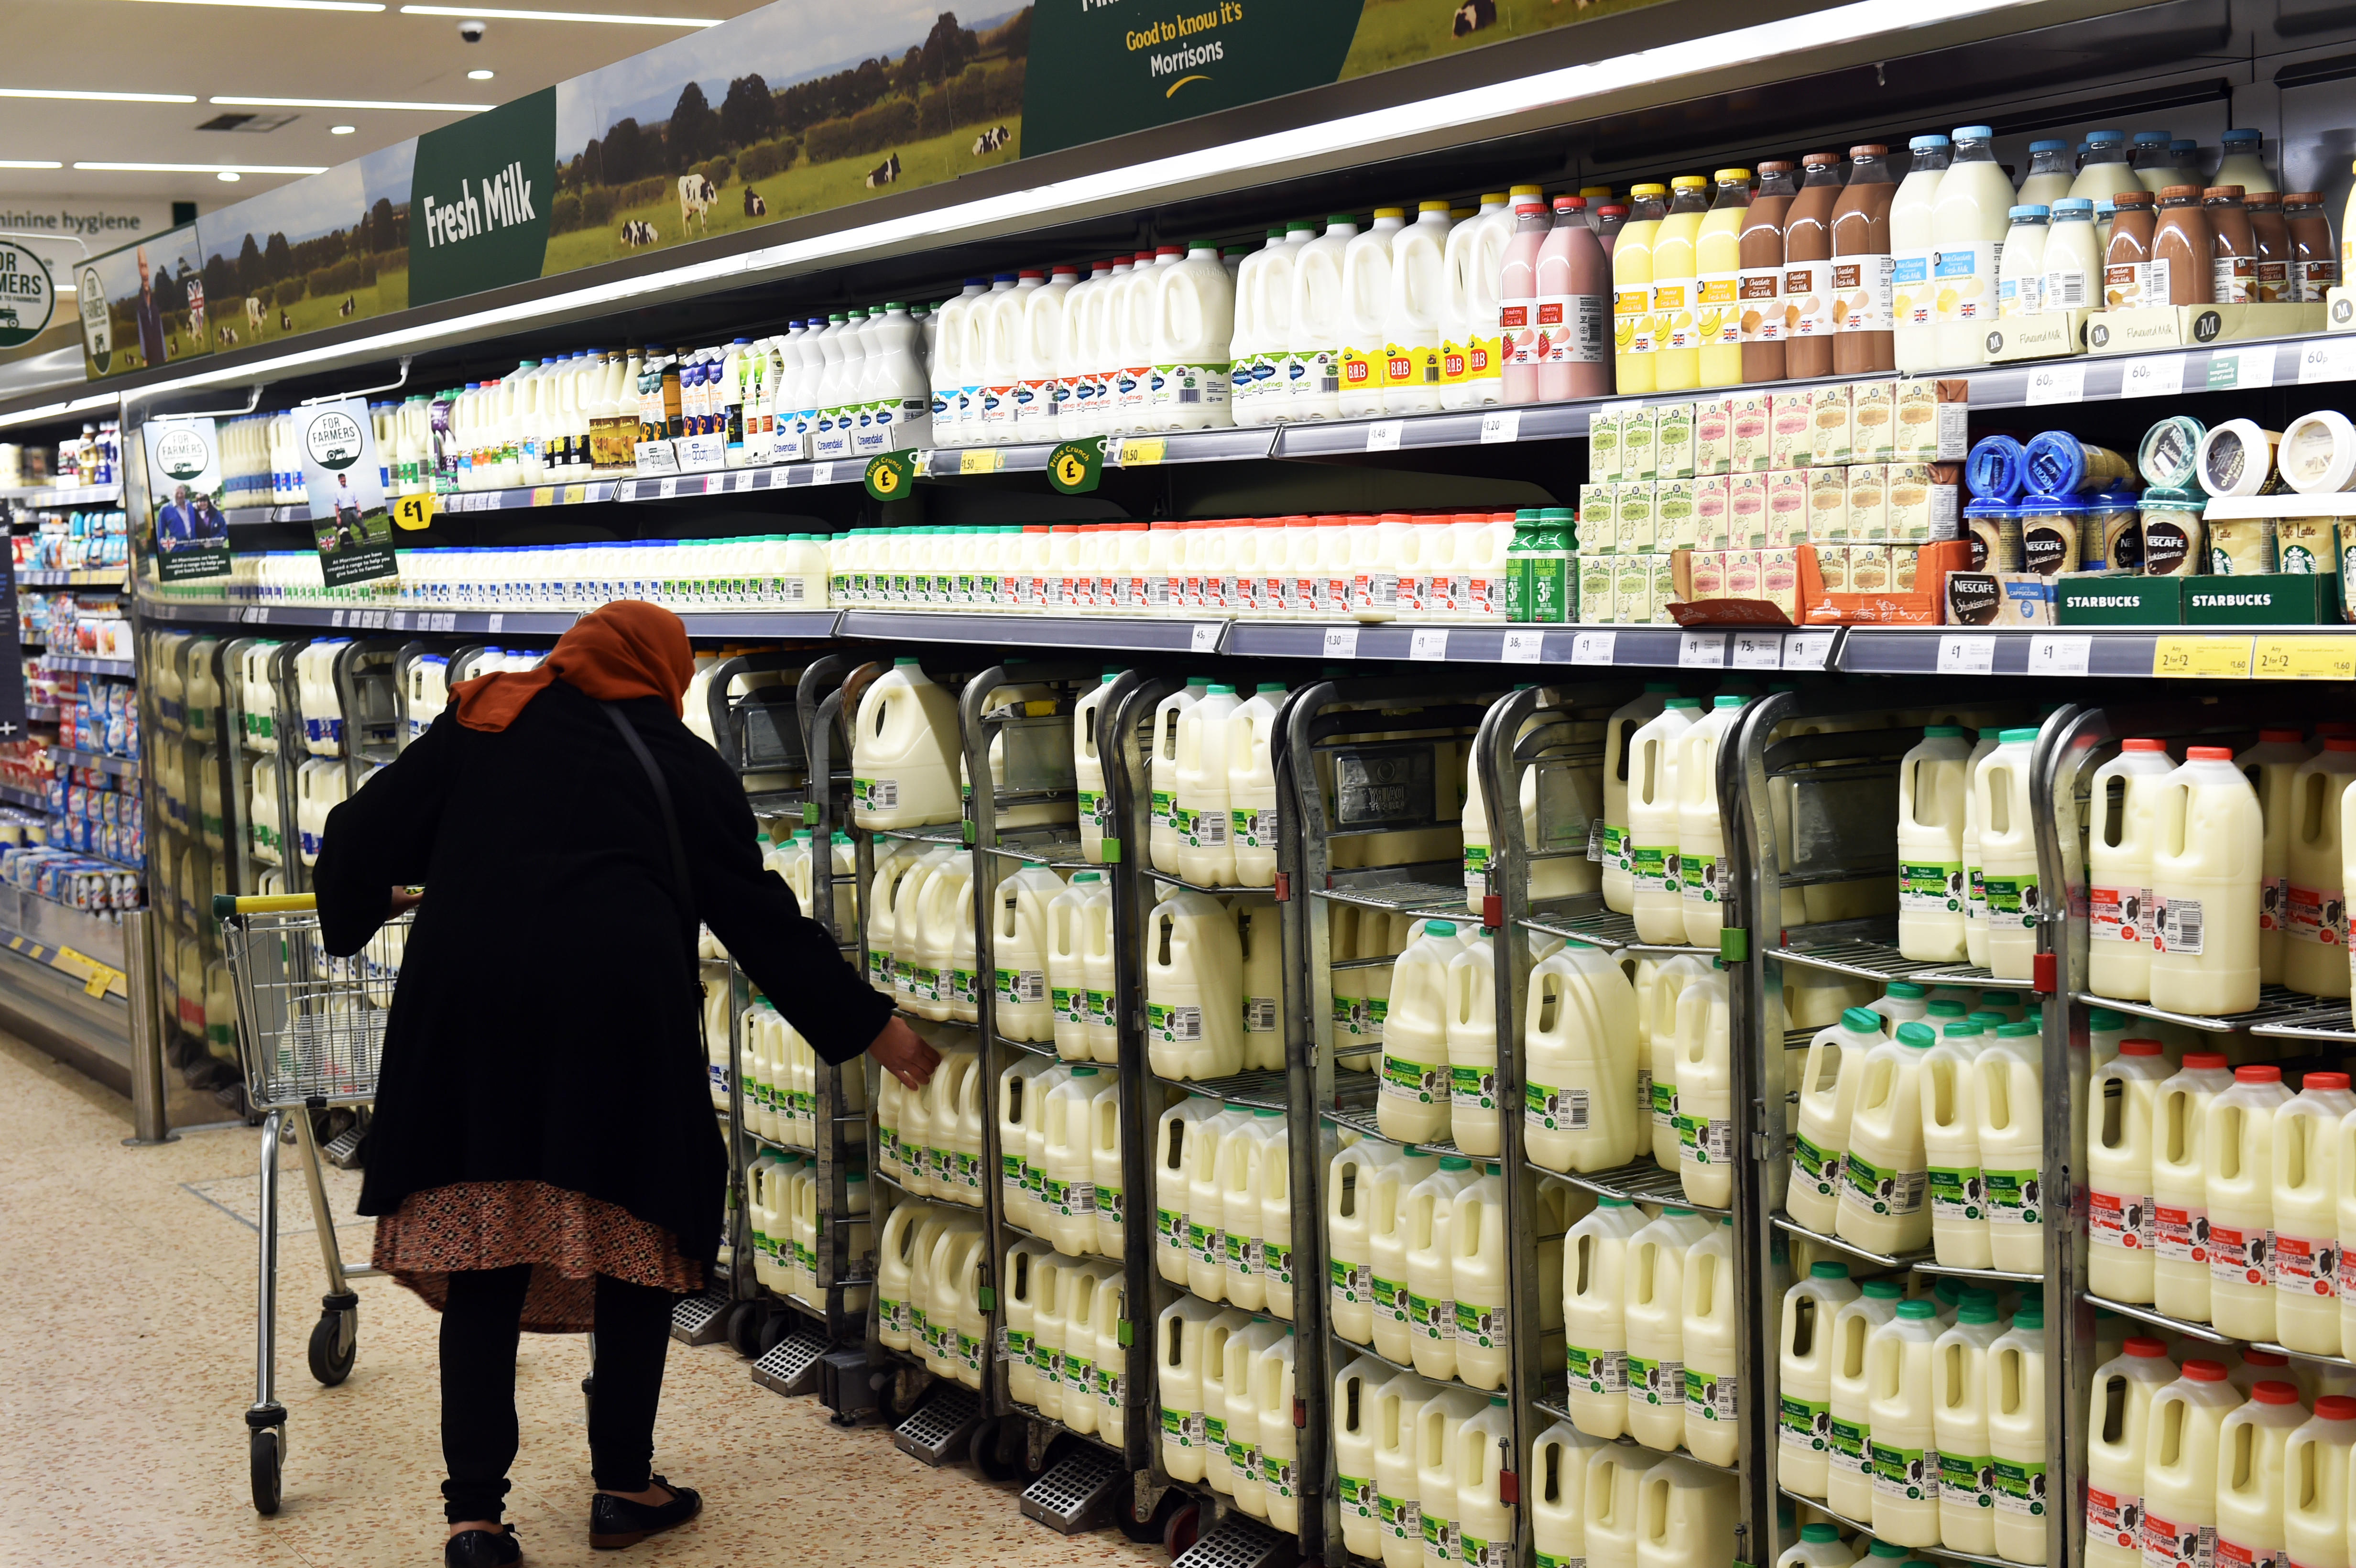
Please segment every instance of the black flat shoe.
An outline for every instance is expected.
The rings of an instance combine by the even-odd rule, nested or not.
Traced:
[[[594,1550],[615,1550],[634,1545],[652,1535],[670,1530],[695,1518],[701,1512],[701,1498],[695,1490],[673,1486],[659,1475],[651,1477],[651,1484],[668,1489],[674,1495],[667,1504],[649,1506],[601,1491],[593,1498],[590,1540]]]
[[[448,1539],[445,1544],[445,1568],[505,1568],[520,1561],[521,1550],[512,1527],[502,1532],[470,1529]]]

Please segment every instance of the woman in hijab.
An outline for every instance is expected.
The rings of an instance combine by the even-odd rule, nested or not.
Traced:
[[[758,855],[755,823],[737,778],[680,720],[694,663],[681,621],[666,609],[623,601],[582,619],[537,669],[465,681],[430,730],[330,816],[315,874],[323,938],[332,954],[356,954],[391,914],[416,904],[387,1029],[359,1211],[379,1217],[373,1261],[439,1310],[447,1564],[464,1568],[515,1563],[521,1552],[500,1515],[519,1437],[513,1392],[519,1332],[596,1331],[596,1394],[591,1412],[593,1547],[623,1547],[694,1518],[701,1498],[652,1474],[653,1431],[675,1298],[702,1287],[723,1232],[727,1159],[711,1104],[695,957],[697,923],[708,925],[758,987],[829,1063],[869,1053],[912,1088],[928,1079],[938,1058],[862,978]]]

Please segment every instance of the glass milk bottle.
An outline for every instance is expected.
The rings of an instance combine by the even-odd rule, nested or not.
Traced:
[[[2000,255],[2013,196],[2010,180],[1996,160],[1990,126],[1962,126],[1954,133],[1954,159],[1939,183],[1932,216],[1932,243],[1938,256],[1933,283],[1937,310],[1937,364],[1943,368],[1985,363],[1987,327],[1996,317]]]
[[[1911,170],[1900,183],[1891,203],[1889,220],[1893,263],[1893,347],[1896,368],[1900,372],[1912,373],[1937,367],[1938,320],[1932,222],[1939,183],[1949,165],[1952,144],[1943,135],[1922,135],[1910,139]]]
[[[2224,747],[2192,746],[2185,763],[2164,779],[2153,800],[2153,947],[2150,996],[2155,1006],[2172,1011],[2212,1015],[2233,1014],[2256,1007],[2259,995],[2258,934],[2263,827],[2256,794]]]

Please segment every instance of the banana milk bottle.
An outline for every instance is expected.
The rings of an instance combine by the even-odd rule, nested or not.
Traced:
[[[1966,763],[1972,747],[1958,725],[1934,725],[1924,728],[1922,740],[1901,762],[1898,847],[1901,868],[1899,944],[1901,955],[1919,962],[1956,962],[1965,957],[1965,895],[1962,854]]]
[[[1681,1298],[1681,1328],[1684,1357],[1684,1446],[1697,1458],[1715,1465],[1732,1466],[1740,1451],[1736,1423],[1740,1398],[1735,1366],[1737,1325],[1731,1217],[1728,1217],[1689,1250],[1686,1260]]]
[[[1336,1376],[1332,1403],[1332,1451],[1334,1467],[1334,1484],[1345,1550],[1362,1560],[1373,1561],[1381,1554],[1381,1523],[1375,1480],[1378,1389],[1400,1375],[1372,1357],[1358,1356]]]
[[[1708,1208],[1730,1206],[1733,1152],[1730,1025],[1728,977],[1722,967],[1715,967],[1683,988],[1678,997],[1675,1058],[1679,1183],[1687,1200]]]
[[[2322,997],[2348,996],[2350,981],[2344,868],[2344,797],[2350,783],[2356,782],[2356,738],[2335,735],[2324,740],[2322,752],[2297,768],[2291,783],[2287,832],[2286,923],[2281,981],[2293,989]]]
[[[2153,1250],[2154,1307],[2166,1316],[2194,1322],[2210,1320],[2211,1295],[2204,1140],[2209,1103],[2232,1085],[2233,1076],[2222,1052],[2186,1052],[2180,1071],[2160,1081],[2152,1100],[2151,1211],[2155,1235]]]
[[[1640,1146],[1635,1095],[1637,1078],[1634,990],[1617,964],[1596,949],[1571,944],[1538,963],[1530,972],[1526,1050],[1525,1136],[1531,1161],[1547,1169],[1589,1171],[1611,1168],[1633,1160]]]
[[[1792,1176],[1786,1196],[1786,1212],[1794,1221],[1820,1234],[1833,1234],[1839,1200],[1840,1181],[1857,1092],[1868,1054],[1883,1041],[1879,1015],[1860,1008],[1845,1010],[1839,1022],[1819,1032],[1810,1043],[1798,1083],[1797,1128],[1794,1136]]]
[[[2120,1355],[2097,1368],[2093,1383],[2089,1419],[2084,1557],[2089,1568],[2141,1568],[2147,1448],[2151,1427],[2149,1411],[2155,1393],[2176,1381],[2177,1367],[2169,1359],[2165,1343],[2156,1337],[2139,1336],[2127,1339]]]
[[[1421,934],[1402,952],[1394,965],[1384,1034],[1377,1124],[1383,1136],[1407,1144],[1444,1139],[1450,1127],[1453,1077],[1448,1052],[1448,976],[1451,961],[1462,951],[1454,923],[1430,920]]]
[[[1640,941],[1681,944],[1685,939],[1684,909],[1678,862],[1677,767],[1680,737],[1697,722],[1698,699],[1672,696],[1661,714],[1638,730],[1629,742],[1628,778],[1629,859],[1633,914]]]
[[[2272,1285],[2274,1138],[2276,1109],[2292,1098],[2282,1084],[2279,1067],[2251,1064],[2235,1070],[2233,1085],[2210,1102],[2202,1134],[2205,1186],[2210,1219],[2211,1321],[2221,1332],[2249,1341],[2268,1341],[2276,1339],[2276,1298]]]
[[[1874,1280],[1865,1283],[1858,1298],[1839,1306],[1833,1317],[1826,1501],[1830,1510],[1847,1518],[1869,1521],[1875,1502],[1869,1350],[1873,1334],[1894,1320],[1901,1289],[1894,1281]]]
[[[1960,1304],[1955,1322],[1934,1343],[1932,1368],[1933,1429],[1939,1457],[1939,1524],[1942,1543],[1955,1550],[1987,1555],[1994,1550],[1996,1501],[1994,1466],[1989,1445],[1989,1350],[2001,1333],[1993,1300],[1974,1297]]]
[[[1374,1445],[1375,1485],[1380,1558],[1386,1568],[1419,1568],[1422,1555],[1421,1505],[1416,1458],[1416,1432],[1424,1403],[1440,1391],[1413,1373],[1398,1372],[1375,1391]]]
[[[2089,1289],[2108,1299],[2140,1304],[2152,1301],[2157,1234],[2151,1198],[2154,1132],[2153,1111],[2158,1087],[2170,1073],[2158,1040],[2129,1040],[2122,1042],[2119,1055],[2089,1079],[2088,1168]]]
[[[2356,1398],[2334,1394],[2317,1400],[2313,1417],[2294,1430],[2284,1446],[2283,1524],[2289,1562],[2319,1568],[2348,1568],[2356,1556],[2349,1540],[2351,1506],[2356,1508],[2356,1481],[2351,1479],[2351,1457],[2356,1456]]]
[[[1622,914],[1633,912],[1632,874],[1629,854],[1628,784],[1634,761],[1631,745],[1637,731],[1663,711],[1666,699],[1676,693],[1675,684],[1657,682],[1647,684],[1644,695],[1613,712],[1606,721],[1603,776],[1604,805],[1601,843],[1602,891],[1607,907]],[[1623,391],[1630,389],[1624,379],[1621,383]]]
[[[1940,1040],[1923,1055],[1919,1093],[1925,1148],[1933,1249],[1938,1261],[1948,1267],[1992,1268],[1985,1187],[1976,1135],[1977,1115],[1974,1101],[1976,1062],[1983,1046],[1984,1026],[1968,1021],[1946,1025]]]
[[[2285,1453],[2289,1436],[2310,1419],[2294,1384],[2270,1379],[2255,1383],[2246,1403],[2228,1413],[2220,1428],[2218,1445],[2216,1559],[2222,1563],[2248,1563],[2282,1561],[2285,1545]]]
[[[1850,1280],[1847,1264],[1822,1260],[1812,1264],[1808,1277],[1794,1284],[1784,1296],[1782,1307],[1779,1362],[1778,1471],[1781,1486],[1799,1496],[1822,1499],[1826,1496],[1830,1440],[1830,1392],[1835,1340],[1832,1328],[1839,1307],[1860,1297],[1859,1288]]]
[[[1628,1242],[1623,1313],[1627,1338],[1628,1422],[1630,1435],[1643,1445],[1664,1453],[1675,1451],[1684,1440],[1683,1283],[1688,1251],[1716,1227],[1687,1209],[1670,1207]]]
[[[2154,935],[2149,992],[2154,1005],[2172,1011],[2222,1015],[2255,1008],[2260,994],[2258,942],[2263,826],[2257,795],[2225,747],[2192,746],[2184,763],[2159,781],[2152,804]]]
[[[2290,1350],[2325,1356],[2340,1356],[2339,1192],[2348,1180],[2338,1170],[2340,1125],[2356,1107],[2345,1073],[2313,1072],[2305,1074],[2301,1093],[2276,1108],[2272,1136],[2272,1227],[2270,1264],[2276,1293],[2276,1339]]]
[[[2088,839],[2090,923],[2088,955],[2090,987],[2102,996],[2128,1000],[2148,1000],[2153,931],[2151,916],[2152,871],[2157,784],[2174,771],[2162,741],[2133,738],[2123,741],[2121,753],[2096,771],[2089,809]]]
[[[1867,1379],[1873,1472],[1871,1521],[1877,1539],[1911,1546],[1938,1545],[1940,1539],[1938,1452],[1932,1382],[1935,1347],[1941,1331],[1934,1301],[1918,1298],[1899,1303],[1895,1318],[1874,1330],[1867,1344]]]
[[[1873,1048],[1867,1055],[1856,1096],[1834,1233],[1873,1251],[1891,1255],[1922,1249],[1930,1241],[1931,1224],[1925,1199],[1928,1181],[1920,1109],[1922,1059],[1936,1040],[1927,1023],[1901,1024],[1896,1038]]]
[[[1564,1329],[1569,1376],[1567,1403],[1572,1423],[1580,1431],[1601,1440],[1617,1439],[1628,1431],[1628,1393],[1626,1307],[1628,1251],[1633,1238],[1647,1224],[1644,1214],[1623,1198],[1600,1197],[1595,1209],[1572,1225],[1565,1242],[1563,1263]]]
[[[1562,1566],[1587,1560],[1585,1486],[1590,1461],[1605,1445],[1565,1422],[1557,1422],[1545,1430],[1534,1442],[1529,1469],[1533,1489],[1529,1503],[1532,1542],[1539,1563]],[[1840,1568],[1846,1568],[1848,1560],[1844,1553]]]
[[[2212,1360],[2185,1361],[2179,1379],[2156,1391],[2149,1410],[2146,1456],[2142,1536],[2146,1562],[2187,1564],[2215,1561],[2220,1441],[2223,1420],[2244,1399],[2227,1381],[2226,1367]]]

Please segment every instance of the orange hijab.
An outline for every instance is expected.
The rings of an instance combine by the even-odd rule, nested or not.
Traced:
[[[673,612],[644,602],[620,600],[585,615],[562,635],[545,660],[530,672],[499,672],[465,681],[452,688],[461,726],[492,732],[505,730],[534,698],[559,677],[599,701],[659,695],[682,713],[684,695],[694,673],[693,656],[683,624]]]

